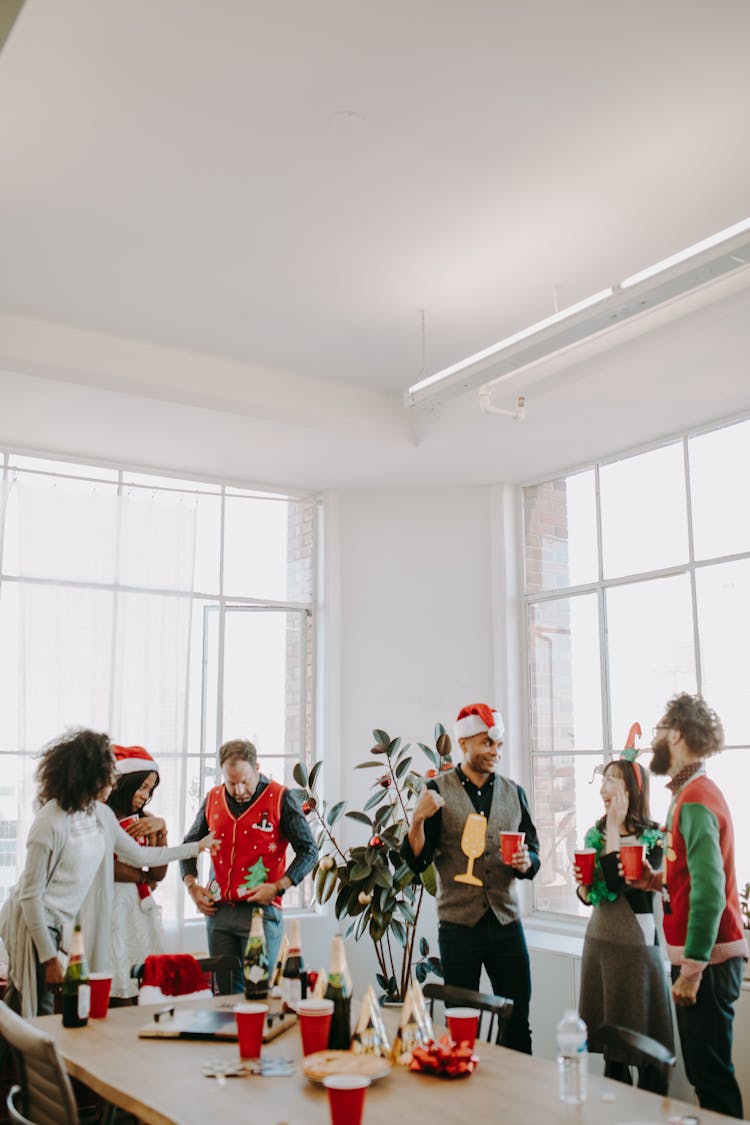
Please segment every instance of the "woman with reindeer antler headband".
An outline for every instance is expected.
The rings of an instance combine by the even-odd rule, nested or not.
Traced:
[[[629,1067],[597,1042],[597,1029],[604,1024],[617,1024],[650,1036],[673,1049],[673,1035],[669,993],[653,910],[653,893],[628,887],[622,875],[620,848],[627,844],[643,845],[648,862],[657,870],[662,862],[663,836],[650,816],[648,774],[637,760],[636,740],[641,736],[640,724],[634,723],[629,732],[623,753],[605,766],[600,790],[606,812],[586,834],[585,845],[596,852],[593,882],[586,885],[579,865],[574,866],[579,899],[594,908],[585,933],[579,1011],[589,1030],[589,1051],[604,1054],[605,1076],[631,1084]],[[639,1087],[666,1095],[668,1079],[654,1067],[639,1067]]]

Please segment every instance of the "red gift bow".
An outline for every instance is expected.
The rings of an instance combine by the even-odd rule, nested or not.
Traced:
[[[446,1077],[455,1077],[472,1074],[479,1060],[467,1042],[457,1043],[446,1035],[437,1041],[431,1040],[424,1046],[414,1048],[409,1069]]]

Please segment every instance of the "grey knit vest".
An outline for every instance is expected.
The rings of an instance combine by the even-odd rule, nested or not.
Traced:
[[[492,802],[488,821],[484,854],[475,859],[473,872],[484,884],[480,887],[456,882],[453,877],[467,870],[468,859],[461,850],[461,839],[467,816],[476,811],[455,769],[438,776],[436,784],[446,803],[441,810],[441,829],[439,843],[434,856],[438,884],[437,905],[439,921],[474,927],[490,908],[501,923],[506,924],[519,919],[519,909],[515,884],[516,880],[511,868],[502,864],[499,849],[499,834],[501,830],[516,831],[521,822],[522,810],[516,784],[501,775],[495,775]]]

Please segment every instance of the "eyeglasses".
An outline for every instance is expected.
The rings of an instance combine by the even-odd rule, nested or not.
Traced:
[[[656,737],[658,731],[663,730],[670,730],[669,726],[666,724],[658,724],[652,728],[652,737]]]

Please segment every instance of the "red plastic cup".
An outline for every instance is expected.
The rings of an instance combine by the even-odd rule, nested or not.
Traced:
[[[332,1125],[361,1125],[364,1105],[365,1093],[370,1081],[367,1077],[350,1074],[335,1074],[324,1078],[323,1084],[327,1088]]]
[[[268,1006],[264,1004],[248,1002],[236,1005],[234,1009],[236,1018],[239,1044],[240,1058],[258,1058],[261,1054],[262,1040]]]
[[[595,848],[584,848],[575,851],[574,854],[575,863],[578,867],[581,873],[583,884],[589,886],[593,885],[595,868],[596,852]]]
[[[521,832],[512,832],[500,831],[500,842],[503,865],[512,865],[513,857],[524,842],[525,838],[525,833]]]
[[[90,993],[90,1018],[104,1018],[107,1016],[112,977],[110,973],[89,973]]]
[[[626,879],[639,879],[643,872],[643,866],[645,854],[645,845],[639,844],[620,845],[620,860],[622,864],[624,875]]]
[[[480,1010],[465,1007],[446,1008],[445,1016],[451,1038],[458,1044],[466,1042],[471,1049],[475,1046]]]
[[[334,1004],[333,1000],[321,998],[310,998],[298,1002],[296,1006],[302,1042],[303,1056],[327,1049]]]

